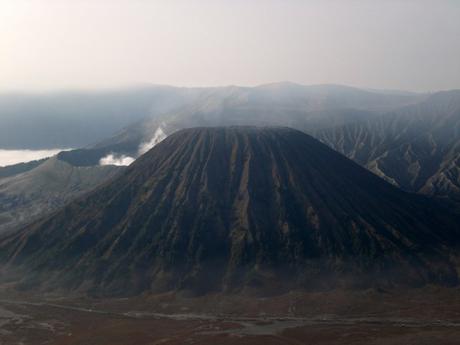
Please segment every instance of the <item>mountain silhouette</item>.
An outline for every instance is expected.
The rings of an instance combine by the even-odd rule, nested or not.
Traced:
[[[458,217],[430,198],[401,191],[308,135],[294,129],[275,127],[216,127],[186,129],[174,133],[137,160],[116,178],[68,205],[53,215],[0,240],[0,266],[5,277],[15,276],[22,288],[65,289],[91,291],[95,293],[122,295],[151,291],[190,290],[199,293],[214,291],[239,291],[243,289],[327,288],[336,286],[419,285],[428,283],[457,284],[457,273],[450,257],[458,242]]]

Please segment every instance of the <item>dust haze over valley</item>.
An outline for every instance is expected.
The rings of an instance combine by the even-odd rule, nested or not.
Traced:
[[[358,345],[457,344],[460,337],[460,56],[460,4],[454,1],[275,0],[239,1],[18,0],[0,2],[0,262],[0,345],[175,344],[354,344]]]

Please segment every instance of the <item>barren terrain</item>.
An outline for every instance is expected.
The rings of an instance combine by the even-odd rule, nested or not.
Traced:
[[[189,297],[177,294],[149,295],[134,298],[94,299],[83,297],[62,298],[56,295],[36,296],[14,293],[2,292],[0,304],[0,345],[21,344],[109,345],[196,344],[383,344],[388,345],[427,344],[457,344],[460,337],[460,294],[458,289],[428,287],[423,289],[395,290],[334,291],[317,293],[295,292],[279,296],[257,297],[247,293],[243,295],[213,295],[202,297]]]

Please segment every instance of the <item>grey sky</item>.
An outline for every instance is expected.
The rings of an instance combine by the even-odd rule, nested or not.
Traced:
[[[39,0],[0,0],[0,91],[24,89],[31,90],[119,86],[128,84],[151,83],[188,86],[239,85],[254,85],[269,82],[288,80],[305,84],[336,83],[375,88],[407,89],[421,91],[460,88],[460,1],[456,0],[256,0]]]

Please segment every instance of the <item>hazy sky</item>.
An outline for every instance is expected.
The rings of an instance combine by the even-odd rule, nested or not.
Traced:
[[[305,84],[336,83],[367,87],[418,90],[434,90],[460,87],[460,0],[204,0],[0,0],[0,91],[23,89],[31,90],[119,86],[128,84],[151,83],[189,86],[236,85],[249,85],[288,80]]]

